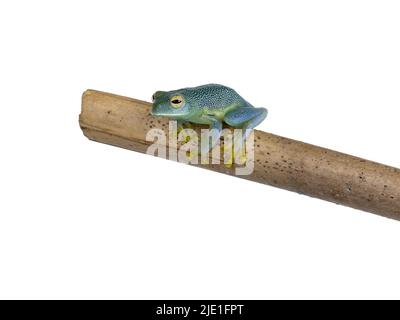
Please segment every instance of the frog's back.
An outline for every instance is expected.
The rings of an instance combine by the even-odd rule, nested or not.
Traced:
[[[236,91],[228,87],[222,85],[216,84],[206,84],[208,85],[197,86],[199,87],[188,88],[182,89],[187,100],[191,103],[196,104],[198,108],[217,109],[221,109],[233,105],[241,105],[248,104]]]

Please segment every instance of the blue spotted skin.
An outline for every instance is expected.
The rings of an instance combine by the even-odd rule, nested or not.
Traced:
[[[267,109],[263,108],[255,108],[231,88],[217,84],[208,84],[201,86],[170,91],[157,91],[153,96],[153,104],[151,113],[156,116],[160,116],[167,117],[174,120],[178,120],[178,125],[181,126],[183,122],[188,122],[209,125],[212,130],[212,141],[217,141],[221,134],[223,121],[234,128],[246,129],[252,129],[264,120],[267,115]],[[208,152],[214,145],[202,148],[201,152]],[[243,139],[247,138],[249,132],[243,135]]]

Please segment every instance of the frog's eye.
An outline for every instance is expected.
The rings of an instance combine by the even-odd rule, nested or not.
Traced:
[[[174,95],[176,96],[171,97],[170,102],[171,106],[174,108],[180,108],[183,104],[183,97],[178,95]]]
[[[155,100],[155,94],[153,94],[152,97],[152,102],[156,101]]]

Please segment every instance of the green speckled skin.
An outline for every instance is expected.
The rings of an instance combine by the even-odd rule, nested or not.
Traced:
[[[244,130],[252,129],[264,120],[267,115],[267,109],[263,108],[255,108],[231,88],[217,84],[207,84],[207,85],[170,91],[157,91],[153,96],[153,104],[151,113],[156,116],[161,116],[176,120],[180,123],[187,122],[210,125],[210,129],[214,129],[213,138],[219,138],[222,130],[222,121],[235,128],[240,128]],[[208,152],[210,148],[206,148],[201,152]],[[242,138],[247,139],[248,133]],[[174,104],[173,101],[178,101],[178,104]]]

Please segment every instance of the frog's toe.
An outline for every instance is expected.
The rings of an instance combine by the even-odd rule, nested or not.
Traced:
[[[232,168],[233,164],[232,162],[227,162],[229,163],[224,163],[224,166],[229,169]]]
[[[246,153],[241,153],[240,156],[240,161],[242,164],[246,163],[247,159]]]
[[[188,152],[186,155],[187,162],[190,163],[197,164],[199,153],[196,151],[190,151],[192,152]]]
[[[234,156],[232,152],[228,154],[225,154],[224,152],[224,163],[225,167],[230,168],[233,166],[234,160]]]
[[[236,164],[240,164],[241,165],[245,163],[247,159],[246,152],[244,147],[239,147],[241,148],[235,148],[234,153],[234,157],[233,155]]]
[[[185,142],[189,142],[191,140],[191,136],[187,133],[186,129],[182,129],[182,135],[184,139]]]

